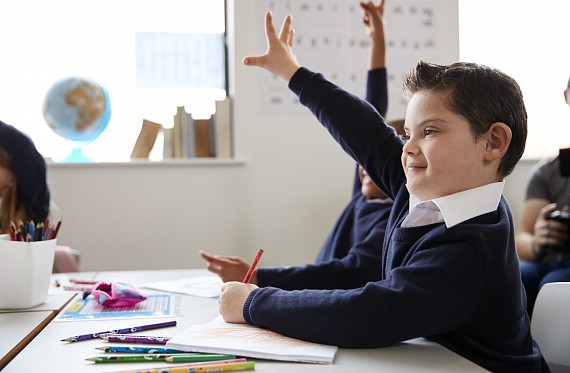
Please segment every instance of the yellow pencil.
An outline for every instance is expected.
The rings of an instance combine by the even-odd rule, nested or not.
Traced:
[[[240,363],[218,364],[182,368],[184,367],[172,367],[168,369],[162,368],[155,373],[201,373],[224,372],[232,372],[239,371],[254,370],[255,364],[253,361],[251,361]]]
[[[116,372],[114,373],[190,373],[188,372],[199,373],[226,372],[254,370],[254,361],[248,361],[244,358],[238,358],[240,359],[221,361],[216,361],[200,363],[193,363],[144,369],[128,370]]]

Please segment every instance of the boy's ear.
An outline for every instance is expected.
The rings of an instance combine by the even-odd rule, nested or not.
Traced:
[[[490,127],[485,137],[486,141],[485,152],[485,160],[490,161],[496,160],[502,158],[507,151],[512,138],[512,132],[510,128],[504,123],[500,122],[494,122]]]

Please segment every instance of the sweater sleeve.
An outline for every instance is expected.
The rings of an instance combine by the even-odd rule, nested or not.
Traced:
[[[367,76],[366,97],[366,101],[372,105],[384,119],[386,116],[388,105],[388,85],[386,68],[379,68],[377,69],[369,70]],[[358,167],[357,165],[353,188],[353,195],[360,192],[362,186],[360,180],[358,173]]]
[[[367,76],[366,99],[378,112],[382,117],[386,118],[388,106],[388,91],[387,72],[386,68],[379,68],[377,69],[369,70]]]
[[[339,144],[356,162],[365,168],[373,181],[392,199],[405,182],[405,177],[401,164],[402,142],[393,129],[387,125],[384,118],[367,102],[345,91],[327,80],[320,74],[314,73],[305,68],[300,68],[291,79],[289,87],[299,98],[300,102],[311,111]]]

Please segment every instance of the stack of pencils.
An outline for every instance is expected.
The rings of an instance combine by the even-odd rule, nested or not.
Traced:
[[[51,240],[56,238],[61,225],[61,219],[54,225],[50,225],[48,218],[45,221],[36,223],[32,220],[25,223],[20,220],[17,225],[13,220],[10,224],[9,231],[10,239],[13,241],[32,242],[37,241]]]
[[[109,342],[138,343],[138,345],[128,346],[118,346],[110,345],[96,348],[107,354],[92,357],[85,360],[96,364],[119,363],[155,362],[175,363],[176,365],[153,367],[146,369],[137,369],[121,371],[121,373],[184,373],[193,372],[197,373],[249,371],[255,369],[255,362],[234,355],[213,353],[191,352],[169,348],[162,346],[148,346],[149,343],[163,345],[171,338],[167,337],[144,336],[131,334],[136,332],[174,326],[178,325],[176,321],[168,321],[155,324],[143,325],[74,336],[62,339],[61,341],[72,343],[96,339],[105,340]]]

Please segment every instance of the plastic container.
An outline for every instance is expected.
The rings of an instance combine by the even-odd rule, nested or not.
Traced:
[[[8,234],[0,235],[0,309],[19,309],[30,308],[44,303],[47,299],[53,266],[56,243],[56,239],[31,242],[11,241]]]

